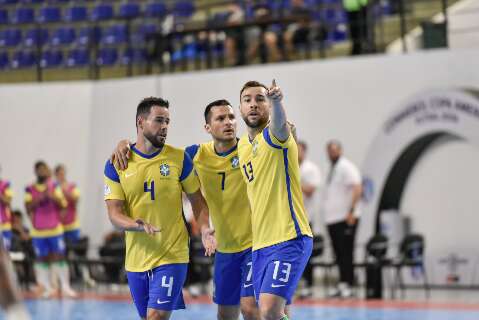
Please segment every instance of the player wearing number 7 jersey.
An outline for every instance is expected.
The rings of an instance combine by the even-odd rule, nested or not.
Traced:
[[[186,151],[193,160],[194,166],[200,181],[202,193],[207,201],[218,244],[214,266],[214,289],[213,300],[218,306],[218,320],[238,320],[240,310],[245,320],[259,320],[259,314],[254,297],[252,281],[252,256],[251,249],[252,245],[251,212],[246,191],[246,185],[243,180],[240,169],[237,149],[236,120],[233,109],[227,100],[217,100],[207,105],[204,114],[206,131],[212,136],[213,141],[187,147]]]
[[[240,93],[240,112],[247,126],[247,134],[240,139],[238,147],[241,170],[247,185],[247,191],[252,212],[253,248],[253,284],[262,319],[273,320],[288,319],[285,311],[286,305],[291,303],[292,297],[312,251],[312,234],[304,208],[300,185],[298,155],[298,149],[288,124],[282,102],[282,93],[275,83],[269,88],[258,82],[252,81],[245,84]]]
[[[186,276],[189,258],[188,235],[182,212],[182,190],[186,193],[192,205],[194,214],[200,225],[203,243],[208,255],[214,252],[217,243],[209,226],[208,209],[199,189],[199,182],[193,171],[192,161],[184,151],[165,144],[169,122],[169,102],[160,98],[145,98],[138,104],[136,117],[137,133],[137,141],[133,146],[127,169],[121,170],[115,167],[108,161],[105,166],[105,199],[110,220],[114,226],[125,231],[126,251],[125,267],[132,296],[141,319],[168,320],[173,310],[184,308],[182,289]]]

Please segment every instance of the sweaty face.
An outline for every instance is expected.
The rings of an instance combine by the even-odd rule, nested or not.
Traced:
[[[167,135],[168,128],[170,120],[168,108],[164,107],[157,106],[153,106],[150,111],[148,116],[145,120],[144,118],[140,120],[139,127],[143,135],[154,147],[159,148],[163,147],[165,143]]]
[[[258,128],[263,126],[269,121],[270,111],[270,105],[269,101],[267,97],[267,92],[265,88],[261,87],[252,87],[244,90],[241,96],[240,107],[241,114],[243,119],[248,127],[253,128]]]
[[[209,122],[205,126],[207,132],[211,134],[214,139],[225,142],[230,141],[236,139],[236,127],[237,125],[235,115],[232,106],[216,106],[210,109]]]

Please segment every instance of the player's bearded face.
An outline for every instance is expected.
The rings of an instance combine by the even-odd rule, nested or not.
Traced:
[[[159,148],[163,147],[166,141],[167,133],[170,119],[169,118],[169,110],[164,107],[152,107],[149,116],[143,124],[143,135],[154,147]]]
[[[241,97],[241,103],[240,108],[242,117],[248,127],[253,128],[259,128],[264,126],[269,121],[270,111],[270,106],[269,101],[266,95],[266,89],[262,87],[252,87],[244,90]]]

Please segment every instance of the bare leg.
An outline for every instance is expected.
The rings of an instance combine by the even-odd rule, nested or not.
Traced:
[[[241,313],[242,313],[244,320],[260,320],[260,315],[259,308],[258,308],[254,297],[242,297],[240,303]]]
[[[286,300],[279,296],[267,293],[260,293],[259,306],[262,320],[277,320],[281,319],[286,316],[285,310],[286,306]]]
[[[218,310],[217,319],[220,320],[238,320],[239,318],[240,311],[240,307],[236,305],[237,306],[227,305],[218,305]]]
[[[169,319],[171,315],[171,311],[167,311],[151,309],[149,307],[147,315],[147,320],[167,320]]]

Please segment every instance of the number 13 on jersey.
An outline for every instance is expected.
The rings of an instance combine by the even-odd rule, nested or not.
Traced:
[[[254,178],[253,167],[251,161],[246,164],[243,165],[243,168],[245,175],[250,183],[251,182],[255,179]]]

